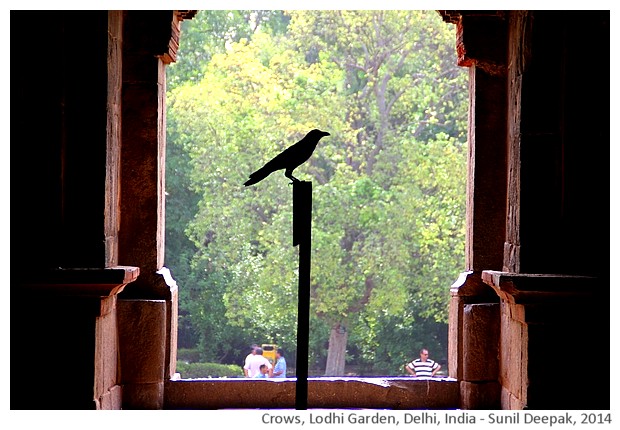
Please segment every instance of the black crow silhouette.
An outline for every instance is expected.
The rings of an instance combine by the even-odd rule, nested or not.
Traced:
[[[250,175],[248,180],[243,185],[248,186],[252,185],[262,180],[272,173],[278,170],[285,169],[284,175],[294,182],[300,181],[292,175],[293,170],[309,159],[316,147],[320,139],[325,136],[329,136],[331,134],[317,129],[313,129],[303,138],[299,141],[286,149],[269,161],[262,167]]]

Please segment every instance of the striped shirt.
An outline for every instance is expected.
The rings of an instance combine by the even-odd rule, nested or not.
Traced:
[[[428,358],[427,361],[423,361],[419,358],[407,364],[407,366],[415,372],[416,376],[423,377],[431,377],[434,370],[438,368],[439,364]]]

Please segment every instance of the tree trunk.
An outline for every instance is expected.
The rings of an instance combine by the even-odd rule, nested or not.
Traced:
[[[326,365],[325,376],[343,376],[345,367],[346,349],[348,334],[345,326],[339,323],[335,323],[331,328]]]

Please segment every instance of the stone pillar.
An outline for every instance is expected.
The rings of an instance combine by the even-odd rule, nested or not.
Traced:
[[[179,34],[179,16],[173,11],[126,11],[124,16],[125,26],[123,51],[122,148],[121,206],[122,214],[119,238],[119,260],[141,267],[141,278],[121,295],[121,300],[132,300],[127,304],[120,303],[124,316],[119,323],[121,343],[121,363],[133,370],[122,373],[124,391],[123,400],[125,407],[150,409],[163,407],[163,382],[174,375],[176,365],[178,297],[177,285],[164,265],[165,209],[165,159],[166,145],[165,126],[166,64],[175,60]],[[135,345],[140,343],[140,338],[158,332],[157,339],[165,349],[162,356],[158,348],[135,351]],[[136,324],[130,312],[138,312],[144,323]],[[141,365],[130,365],[134,359]]]
[[[463,311],[463,373],[460,386],[461,390],[461,408],[466,409],[499,409],[501,405],[500,400],[500,386],[498,382],[499,370],[499,360],[498,362],[500,340],[499,303],[464,304]]]
[[[162,409],[164,402],[164,380],[166,351],[167,323],[166,300],[119,300],[118,305],[118,325],[124,329],[119,331],[119,341],[123,348],[120,358],[120,369],[123,392],[123,409]]]
[[[497,381],[499,364],[497,352],[499,348],[499,307],[497,295],[486,285],[482,282],[479,274],[472,272],[464,272],[452,286],[449,316],[449,337],[448,342],[449,352],[448,375],[460,381],[461,399],[461,409],[499,409],[499,385]]]
[[[466,269],[452,286],[449,319],[449,375],[461,381],[461,406],[466,409],[495,408],[500,404],[493,397],[493,393],[498,392],[497,373],[491,372],[481,375],[472,371],[474,364],[467,361],[476,358],[480,352],[476,350],[481,344],[496,349],[499,335],[499,320],[497,311],[483,311],[496,308],[498,297],[481,279],[482,270],[502,267],[506,200],[506,123],[503,119],[506,111],[506,71],[504,53],[506,38],[506,24],[502,13],[480,13],[472,16],[444,11],[444,20],[456,23],[458,64],[469,69],[469,90],[468,171],[466,225]],[[497,368],[497,356],[489,355],[484,357],[490,369]],[[473,326],[478,331],[475,338],[469,331]]]

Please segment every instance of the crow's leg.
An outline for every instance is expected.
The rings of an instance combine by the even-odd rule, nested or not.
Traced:
[[[286,169],[284,174],[285,174],[286,177],[292,180],[292,182],[288,185],[292,185],[295,182],[300,182],[299,179],[298,179],[292,175],[292,173],[293,169]]]

